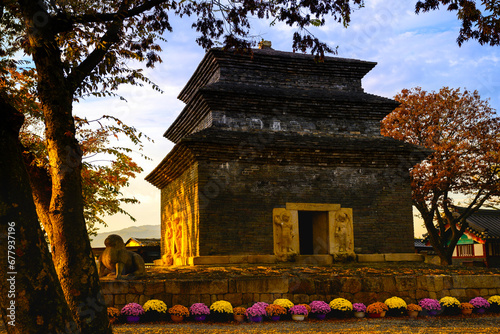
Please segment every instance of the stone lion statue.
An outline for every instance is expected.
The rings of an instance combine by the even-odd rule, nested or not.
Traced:
[[[116,279],[121,279],[125,278],[130,279],[145,275],[145,266],[144,261],[140,255],[126,249],[123,239],[119,235],[113,234],[104,239],[106,248],[99,258],[99,277],[108,276],[115,276]]]

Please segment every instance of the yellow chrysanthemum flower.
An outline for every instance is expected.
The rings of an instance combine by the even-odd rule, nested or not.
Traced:
[[[388,307],[392,309],[407,308],[407,305],[405,301],[401,298],[397,297],[393,297],[389,298],[384,302]]]
[[[154,299],[147,301],[143,306],[143,308],[145,312],[150,311],[156,311],[162,313],[166,313],[167,311],[167,306],[163,301],[155,299]]]
[[[277,299],[272,303],[281,306],[287,309],[289,309],[295,305],[289,300],[287,299]]]
[[[454,307],[452,306],[460,307],[460,302],[459,300],[455,298],[450,296],[448,296],[441,298],[439,301],[442,306],[449,307]]]
[[[227,301],[222,300],[214,302],[210,307],[210,310],[222,313],[233,313],[233,308],[231,304]]]
[[[487,301],[491,304],[493,303],[495,304],[499,304],[500,306],[500,295],[493,295],[495,296],[491,296]]]
[[[331,309],[335,310],[346,311],[352,311],[353,307],[351,302],[343,298],[336,298],[329,303]]]

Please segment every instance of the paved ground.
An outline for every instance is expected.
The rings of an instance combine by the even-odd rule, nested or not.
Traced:
[[[406,318],[364,319],[332,320],[326,320],[322,321],[310,320],[302,322],[284,321],[273,323],[269,322],[259,323],[228,324],[212,323],[202,324],[189,322],[178,324],[169,323],[161,324],[126,325],[115,325],[114,333],[118,334],[181,333],[203,334],[224,333],[334,333],[338,334],[347,333],[397,333],[406,334],[410,333],[429,334],[445,333],[454,334],[494,334],[500,334],[500,316],[490,316],[468,316],[421,318],[415,320]]]
[[[437,334],[441,333],[454,334],[500,334],[500,315],[480,315],[445,317],[422,317],[417,319],[401,318],[369,319],[325,320],[321,321],[315,320],[307,320],[303,322],[287,321],[257,323],[245,323],[241,324],[231,323],[226,324],[216,323],[200,323],[186,322],[178,324],[172,323],[145,324],[131,325],[125,324],[115,325],[113,333],[118,334],[165,334],[169,333],[176,334],[205,334],[246,333],[333,333],[337,334],[368,333],[393,333],[407,334],[411,333],[426,334]],[[0,321],[0,334],[7,334],[4,324]]]

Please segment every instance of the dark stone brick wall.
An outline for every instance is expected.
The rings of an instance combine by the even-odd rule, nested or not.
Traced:
[[[172,214],[180,216],[189,238],[188,249],[181,256],[212,255],[273,254],[272,210],[290,203],[327,203],[353,209],[355,253],[398,253],[413,252],[413,222],[410,183],[408,169],[427,155],[428,150],[381,136],[379,122],[399,104],[395,101],[363,92],[362,77],[374,67],[376,63],[342,58],[327,58],[324,63],[315,62],[312,56],[284,52],[255,50],[253,56],[243,56],[216,49],[209,51],[179,96],[187,105],[163,136],[177,144],[174,148],[146,179],[162,190],[162,233],[165,234],[165,223]]]
[[[286,132],[310,134],[315,135],[333,135],[341,133],[354,133],[376,135],[380,135],[380,122],[376,120],[357,120],[345,118],[337,119],[314,118],[304,115],[290,115],[286,109],[273,115],[258,113],[236,113],[214,112],[207,116],[203,124],[207,127],[212,125],[217,127],[234,131],[253,131],[257,130]]]
[[[287,202],[310,203],[336,203],[353,209],[355,249],[357,253],[386,253],[413,252],[413,230],[411,206],[411,194],[407,173],[396,167],[390,168],[342,167],[330,168],[296,165],[268,165],[234,161],[223,165],[206,163],[200,164],[200,197],[206,199],[200,207],[200,255],[257,254],[273,254],[272,217],[272,208],[285,207]],[[203,189],[211,191],[203,195]]]

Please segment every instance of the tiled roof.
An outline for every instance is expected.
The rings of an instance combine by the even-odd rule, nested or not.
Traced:
[[[489,239],[500,238],[500,210],[481,209],[474,213],[467,219],[468,224],[469,222],[468,232],[485,239]],[[466,208],[456,207],[456,211],[459,213],[463,212]]]
[[[380,136],[344,135],[320,136],[276,132],[263,135],[258,132],[251,132],[220,130],[208,128],[183,138],[180,142],[146,178],[146,180],[161,189],[184,171],[195,161],[217,161],[221,163],[232,161],[238,161],[252,158],[252,162],[256,164],[286,164],[294,162],[306,165],[320,165],[325,167],[344,166],[370,167],[374,168],[391,166],[401,168],[409,168],[429,154],[429,150],[402,142],[391,138]]]
[[[130,240],[134,240],[135,241],[139,244],[144,247],[149,246],[159,246],[161,240],[158,238],[136,238],[132,237],[125,243],[128,244]]]
[[[432,246],[430,246],[425,243],[425,239],[414,239],[414,246],[420,248],[427,248],[432,249]]]

